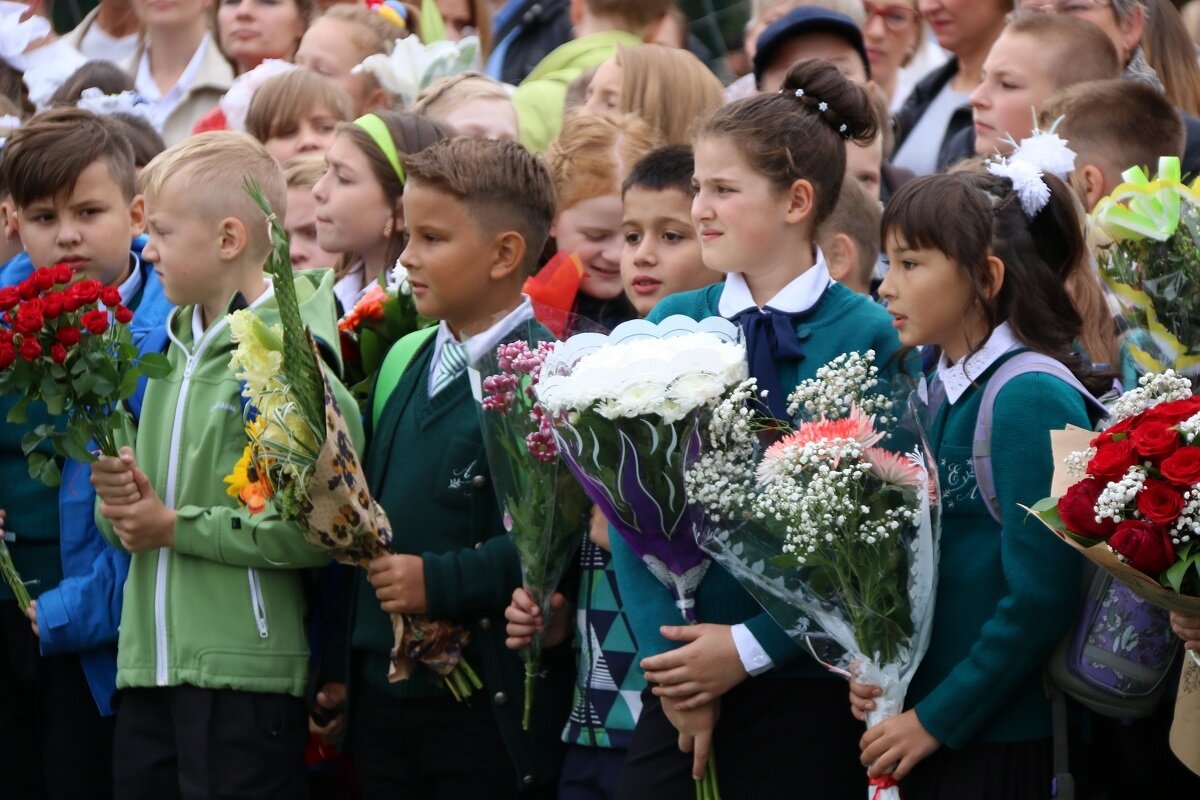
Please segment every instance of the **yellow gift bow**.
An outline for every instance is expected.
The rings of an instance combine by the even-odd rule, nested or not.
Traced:
[[[1135,166],[1122,173],[1123,183],[1098,203],[1092,214],[1092,221],[1116,242],[1141,240],[1147,238],[1162,242],[1174,235],[1180,221],[1182,202],[1200,205],[1200,178],[1189,187],[1182,182],[1180,162],[1177,157],[1160,157],[1156,179],[1151,181],[1141,167]],[[1183,374],[1200,374],[1200,355],[1188,355],[1186,348],[1157,318],[1150,298],[1143,292],[1104,274],[1104,281],[1124,302],[1145,314],[1147,330],[1159,351],[1170,359],[1169,364],[1163,362],[1132,342],[1128,343],[1130,353],[1139,366],[1150,372],[1161,372],[1170,367]]]

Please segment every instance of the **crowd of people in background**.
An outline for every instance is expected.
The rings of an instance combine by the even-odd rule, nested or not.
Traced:
[[[722,4],[661,0],[104,0],[89,10],[45,0],[0,0],[0,287],[19,287],[37,268],[60,264],[117,291],[139,330],[158,330],[173,372],[148,383],[123,455],[63,464],[60,487],[30,478],[22,438],[56,418],[38,407],[0,429],[0,530],[34,600],[27,614],[0,584],[0,798],[48,798],[560,798],[570,800],[692,799],[710,752],[718,752],[724,798],[861,798],[867,778],[892,769],[909,800],[1052,798],[1064,746],[1080,800],[1187,796],[1200,782],[1167,747],[1173,692],[1152,717],[1126,721],[1070,709],[1070,745],[1055,740],[1041,668],[1075,619],[1082,560],[1019,510],[1050,493],[1051,454],[1037,432],[1095,422],[1075,389],[1050,375],[1023,375],[996,402],[992,458],[1004,514],[990,517],[972,480],[945,484],[936,629],[902,715],[864,732],[873,691],[827,672],[715,564],[697,590],[698,625],[680,626],[671,596],[596,512],[548,622],[526,592],[490,481],[466,365],[532,316],[530,298],[608,329],[633,318],[770,316],[786,332],[762,370],[789,387],[841,353],[872,349],[893,373],[937,373],[950,394],[932,442],[943,473],[968,467],[981,386],[1013,349],[1030,348],[1059,358],[1090,391],[1137,384],[1119,313],[1096,270],[1088,213],[1121,182],[1125,169],[1177,156],[1185,176],[1200,177],[1200,0],[738,0]],[[251,176],[283,221],[305,321],[319,341],[338,342],[336,322],[402,265],[418,312],[439,324],[364,420],[338,386],[372,494],[397,524],[390,552],[364,569],[333,565],[274,511],[251,517],[221,481],[246,441],[226,312],[247,306],[272,322],[280,315],[264,266],[272,245],[262,212],[239,188]],[[425,668],[390,682],[391,613],[423,614],[463,626],[483,688],[461,703]],[[1048,199],[1031,212],[984,163],[1051,129],[1076,153],[1070,175],[1043,178]],[[538,702],[522,726],[523,646],[545,634]],[[1200,618],[1172,617],[1187,650],[1200,649]],[[578,269],[565,294],[538,289]]]

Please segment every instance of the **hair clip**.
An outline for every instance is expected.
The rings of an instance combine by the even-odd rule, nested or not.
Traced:
[[[794,93],[794,96],[799,99],[803,97],[806,94],[802,88],[797,88]]]
[[[827,102],[823,101],[819,103],[817,107],[819,111],[823,113],[827,111],[829,107]]]
[[[1076,154],[1070,149],[1065,141],[1054,132],[1058,121],[1047,132],[1035,127],[1031,136],[1016,144],[1010,137],[1009,142],[1016,146],[1009,158],[999,157],[988,162],[987,167],[989,174],[1009,179],[1027,217],[1032,220],[1049,202],[1051,191],[1043,176],[1048,173],[1062,180],[1074,169]]]

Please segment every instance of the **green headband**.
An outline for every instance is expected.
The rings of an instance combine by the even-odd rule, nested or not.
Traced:
[[[368,113],[356,119],[353,123],[365,131],[382,151],[391,165],[399,179],[402,186],[406,183],[406,174],[400,162],[398,153],[387,126],[379,116],[373,113]]]

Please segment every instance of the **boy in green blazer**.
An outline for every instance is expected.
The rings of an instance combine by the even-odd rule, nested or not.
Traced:
[[[533,320],[532,306],[520,290],[544,246],[554,211],[554,195],[548,170],[517,143],[457,138],[443,141],[405,159],[404,219],[411,238],[402,256],[418,312],[441,323],[416,353],[383,406],[366,454],[365,471],[370,488],[395,525],[391,553],[370,563],[366,581],[356,581],[350,639],[348,745],[355,758],[365,798],[482,797],[551,797],[563,754],[559,735],[569,708],[572,661],[569,650],[543,658],[548,680],[541,684],[530,731],[521,731],[523,662],[504,646],[504,610],[521,579],[516,551],[505,531],[490,482],[481,431],[465,367]],[[460,703],[422,666],[409,679],[389,684],[386,678],[392,632],[387,613],[422,613],[466,627],[471,639],[463,654],[483,679],[484,688]]]

